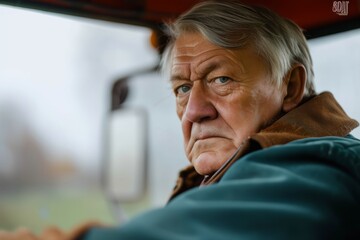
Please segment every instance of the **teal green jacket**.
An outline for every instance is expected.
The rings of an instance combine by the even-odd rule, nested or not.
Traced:
[[[84,239],[89,240],[133,240],[137,239],[176,240],[183,240],[200,239],[207,240],[246,239],[252,240],[259,239],[317,239],[360,239],[360,141],[352,137],[331,137],[307,138],[251,152],[241,158],[232,165],[217,183],[207,186],[193,188],[175,197],[169,204],[162,208],[148,212],[117,228],[98,228],[88,231]]]
[[[84,240],[226,240],[238,239],[242,240],[271,239],[282,240],[297,239],[301,240],[360,239],[360,141],[348,135],[359,123],[348,117],[331,93],[325,92],[310,99],[286,114],[269,126],[247,139],[235,154],[215,173],[204,179],[191,166],[181,172],[170,201],[165,207],[148,212],[117,228],[95,228],[87,231]]]

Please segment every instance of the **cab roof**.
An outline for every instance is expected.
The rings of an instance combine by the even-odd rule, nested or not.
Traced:
[[[10,5],[41,10],[49,12],[55,12],[95,19],[98,19],[115,22],[149,27],[156,30],[161,28],[161,24],[165,21],[170,21],[200,1],[196,0],[174,0],[170,1],[166,0],[15,0],[0,0],[0,3]],[[247,4],[264,6],[293,21],[303,28],[307,38],[313,38],[354,29],[360,27],[360,1],[356,0],[344,1],[320,0],[315,1],[311,0],[299,0],[295,1],[283,0],[242,0],[241,2]]]

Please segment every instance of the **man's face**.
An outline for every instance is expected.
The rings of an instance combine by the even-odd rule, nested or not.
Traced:
[[[189,160],[199,174],[206,175],[215,172],[233,154],[243,141],[253,134],[259,131],[273,121],[280,113],[285,92],[283,87],[278,88],[271,80],[264,62],[251,48],[236,50],[230,50],[218,47],[205,39],[201,34],[196,33],[182,34],[175,43],[173,51],[173,60],[171,68],[171,81],[173,90],[176,96],[177,114],[181,120],[186,154]]]

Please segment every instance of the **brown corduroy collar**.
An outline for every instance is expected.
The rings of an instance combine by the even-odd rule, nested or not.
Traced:
[[[257,149],[266,148],[276,145],[285,144],[292,141],[305,138],[313,137],[336,136],[343,137],[347,135],[355,128],[359,125],[357,121],[349,118],[330,92],[325,92],[312,98],[280,118],[271,125],[250,137],[244,142],[234,154],[220,169],[210,176],[205,177],[198,174],[192,166],[189,166],[180,172],[176,185],[170,198],[170,200],[181,193],[191,188],[198,186],[211,184],[219,181],[224,174],[235,161],[246,154]]]

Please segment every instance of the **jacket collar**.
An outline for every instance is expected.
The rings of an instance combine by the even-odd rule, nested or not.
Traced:
[[[346,136],[355,128],[359,125],[358,122],[348,117],[348,116],[330,92],[325,92],[319,95],[318,95],[286,114],[271,125],[250,138],[259,143],[262,148],[264,148],[276,145],[283,144],[296,140],[311,137],[337,136],[342,137]]]

